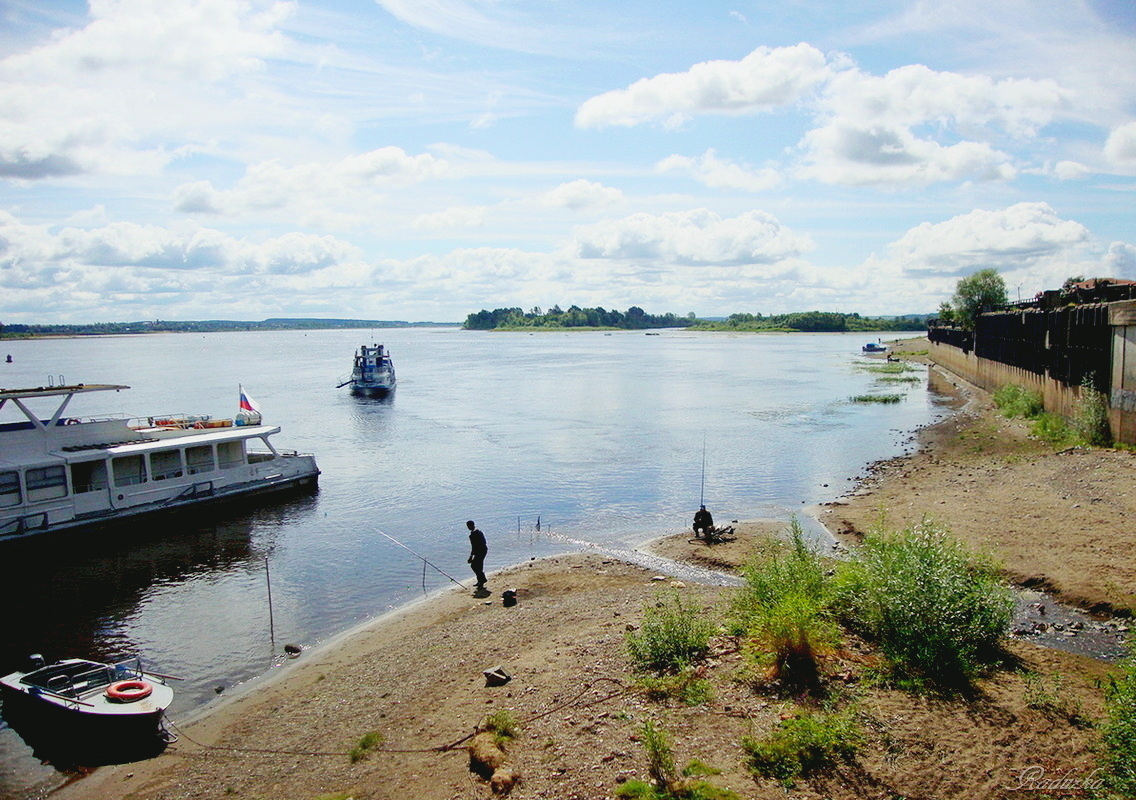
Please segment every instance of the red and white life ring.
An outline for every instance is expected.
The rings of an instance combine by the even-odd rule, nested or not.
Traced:
[[[105,694],[109,699],[119,702],[133,702],[149,696],[153,690],[152,685],[146,681],[138,680],[124,680],[112,684],[105,690]]]

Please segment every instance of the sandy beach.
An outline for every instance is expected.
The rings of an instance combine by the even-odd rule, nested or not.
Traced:
[[[179,800],[185,798],[345,798],[391,800],[493,797],[489,782],[470,767],[470,738],[491,713],[506,710],[520,731],[506,751],[507,771],[517,778],[509,798],[610,798],[621,781],[647,777],[647,760],[638,735],[643,721],[652,720],[671,735],[678,764],[697,759],[719,771],[707,780],[747,798],[782,798],[786,791],[774,781],[755,779],[745,768],[741,739],[770,730],[794,707],[791,699],[756,690],[736,640],[720,635],[702,672],[713,688],[713,699],[694,707],[650,698],[633,683],[624,636],[662,589],[679,591],[720,619],[730,588],[683,583],[604,556],[587,553],[522,564],[491,577],[488,599],[453,590],[381,618],[323,648],[305,652],[282,672],[177,727],[181,738],[157,759],[95,770],[50,795],[62,799]],[[1136,455],[1112,449],[1054,452],[1027,437],[1023,425],[999,418],[982,392],[946,385],[962,408],[945,422],[921,432],[915,453],[873,467],[820,511],[821,520],[850,545],[883,517],[892,528],[932,515],[964,541],[992,552],[1015,582],[1046,588],[1070,602],[1104,611],[1136,608],[1132,519],[1136,519]],[[1014,639],[1008,647],[1018,664],[980,680],[973,697],[917,697],[861,680],[878,658],[867,645],[849,638],[823,665],[834,694],[855,703],[868,740],[855,761],[797,786],[796,797],[1038,798],[1047,795],[1045,777],[1091,780],[1096,732],[1085,721],[1099,719],[1103,708],[1100,682],[1110,664]],[[726,571],[736,569],[763,536],[785,533],[783,520],[740,523],[736,542],[712,547],[690,541],[677,520],[675,530],[657,532],[653,553]],[[1059,686],[1060,706],[1039,707],[1028,683],[1032,672]],[[482,671],[500,667],[512,679],[489,687]],[[350,756],[364,736],[375,731],[382,743]],[[502,604],[503,589],[516,589],[517,605]]]

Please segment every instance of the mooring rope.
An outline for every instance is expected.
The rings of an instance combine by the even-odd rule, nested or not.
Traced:
[[[523,726],[550,715],[567,707],[586,708],[618,697],[632,690],[617,678],[600,677],[586,684],[582,690],[567,700],[556,704],[544,711],[524,718],[518,725]],[[183,731],[167,716],[163,714],[163,721],[170,726],[177,737],[209,751],[270,755],[282,755],[336,757],[351,757],[351,751],[301,750],[208,744],[198,741]],[[480,724],[473,732],[451,742],[426,748],[398,748],[377,746],[366,748],[367,752],[378,752],[402,754],[417,753],[442,753],[462,748],[463,744],[473,738],[481,729]],[[611,682],[619,686],[618,690],[581,704],[579,700],[600,682]]]

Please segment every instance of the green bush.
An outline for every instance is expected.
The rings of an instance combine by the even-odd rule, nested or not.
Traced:
[[[1121,665],[1119,678],[1113,678],[1106,690],[1107,718],[1102,726],[1101,757],[1105,785],[1120,797],[1136,797],[1136,638],[1129,641],[1130,655]]]
[[[818,657],[838,639],[838,630],[828,611],[829,586],[820,557],[805,544],[799,522],[795,518],[790,525],[791,545],[785,551],[752,558],[743,569],[744,585],[733,601],[734,630],[751,639],[750,651],[769,664],[771,677],[793,688],[815,687],[818,681]]]
[[[993,394],[993,400],[996,406],[1005,417],[1031,419],[1038,417],[1044,410],[1043,400],[1040,393],[1015,384],[1008,384],[998,388]]]
[[[745,737],[741,743],[748,756],[750,769],[758,776],[776,779],[791,787],[798,778],[805,777],[834,765],[839,760],[849,760],[855,755],[862,741],[862,735],[854,717],[849,711],[831,713],[809,712],[784,720],[767,736],[760,739]]]
[[[1109,408],[1105,395],[1097,390],[1090,375],[1083,380],[1077,402],[1073,420],[1073,427],[1081,439],[1088,445],[1100,447],[1108,447],[1112,441],[1109,419]]]
[[[926,521],[896,533],[879,531],[869,534],[848,563],[838,570],[836,605],[848,624],[876,642],[903,674],[944,686],[968,682],[991,660],[1012,619],[1013,599],[1009,589],[1001,583],[993,566],[976,558],[933,523]]]
[[[645,608],[643,621],[639,630],[627,632],[626,637],[630,657],[637,670],[662,672],[679,670],[705,656],[716,626],[703,609],[685,604],[681,594],[677,591],[661,592],[655,603]]]

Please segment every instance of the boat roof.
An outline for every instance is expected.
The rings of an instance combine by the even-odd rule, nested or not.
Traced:
[[[126,385],[100,384],[76,384],[20,389],[0,389],[0,400],[59,396],[98,391],[117,391],[132,388]]]

